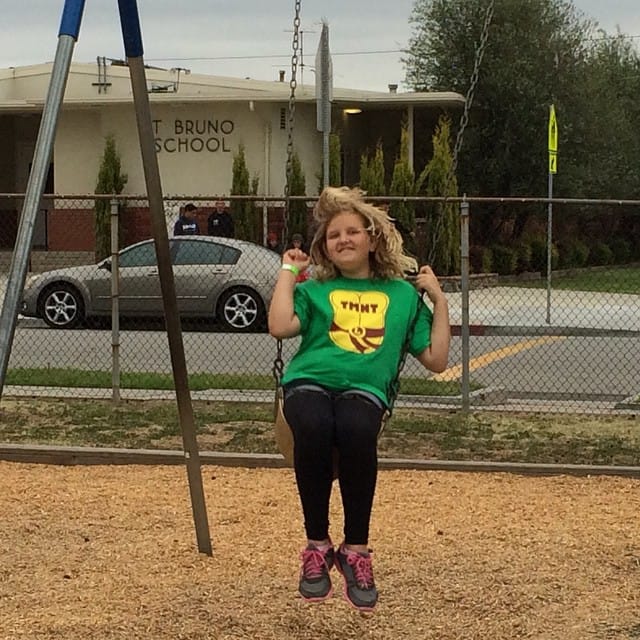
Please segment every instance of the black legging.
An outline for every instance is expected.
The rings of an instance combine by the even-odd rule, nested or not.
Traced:
[[[284,413],[294,435],[294,464],[296,480],[303,510],[306,534],[309,539],[322,540],[329,536],[329,506],[333,477],[333,449],[337,449],[339,457],[339,473],[338,477],[344,512],[344,535],[346,544],[368,544],[369,527],[377,476],[377,438],[384,409],[357,392],[349,391],[340,393],[330,392],[318,387],[293,387],[285,390]]]

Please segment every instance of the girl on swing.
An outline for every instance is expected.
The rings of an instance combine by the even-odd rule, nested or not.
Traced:
[[[377,476],[377,439],[385,412],[393,401],[392,390],[405,349],[428,370],[439,373],[447,367],[450,333],[447,300],[430,266],[422,266],[416,278],[416,288],[429,299],[433,312],[416,293],[415,287],[403,278],[405,272],[417,270],[415,261],[403,253],[402,238],[385,211],[364,201],[364,193],[358,189],[328,187],[323,190],[313,213],[318,225],[309,254],[295,248],[284,251],[282,267],[273,294],[268,320],[270,334],[279,339],[301,335],[300,347],[287,366],[283,379],[285,416],[293,432],[295,477],[302,506],[307,542],[302,554],[299,590],[305,600],[318,603],[332,594],[330,571],[335,564],[344,581],[344,594],[349,603],[361,611],[373,611],[378,599],[372,568],[372,553],[368,547],[370,521]],[[335,550],[329,534],[329,506],[333,477],[333,449],[338,451],[338,478],[344,513],[344,540]],[[296,286],[296,276],[313,262],[313,278]]]

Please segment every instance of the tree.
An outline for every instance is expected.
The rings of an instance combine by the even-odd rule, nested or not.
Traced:
[[[342,152],[340,135],[336,133],[332,133],[329,138],[329,184],[332,186],[340,186],[342,183]]]
[[[235,223],[235,237],[262,244],[261,230],[253,201],[247,200],[231,200],[230,211]],[[250,176],[246,161],[245,149],[244,145],[240,143],[237,153],[233,155],[231,195],[253,195],[257,193],[258,183],[258,177],[254,177],[250,185]]]
[[[430,263],[438,274],[448,275],[460,272],[460,232],[458,204],[450,202],[428,203],[425,215],[427,234],[431,244],[425,261]],[[458,193],[457,182],[453,169],[453,159],[451,145],[451,123],[449,117],[441,117],[433,137],[433,157],[420,175],[417,185],[425,184],[425,195],[431,197],[456,197]]]
[[[116,195],[121,193],[127,182],[128,176],[121,171],[121,159],[117,151],[114,135],[105,136],[105,143],[95,190],[95,194],[107,194]],[[109,198],[96,199],[94,206],[95,214],[95,235],[96,241],[95,256],[97,262],[111,254],[111,204]],[[122,244],[124,225],[119,224],[119,239]]]
[[[400,151],[395,161],[389,192],[390,196],[415,196],[416,190],[415,175],[410,163],[409,152],[409,136],[407,127],[403,125],[401,131]],[[409,252],[415,253],[416,249],[415,236],[415,206],[413,202],[391,201],[389,208],[389,215],[396,220],[396,224],[403,237],[405,245]]]
[[[342,183],[342,152],[340,135],[337,133],[331,133],[329,137],[329,179],[328,184],[331,186],[340,186]],[[324,162],[318,175],[316,173],[318,180],[318,194],[322,191],[324,183]]]
[[[305,201],[299,200],[291,200],[288,214],[288,226],[289,238],[284,238],[285,246],[289,242],[291,235],[295,233],[300,233],[305,238],[307,238],[307,206]],[[292,196],[302,196],[306,195],[306,180],[300,159],[296,151],[293,151],[291,158],[291,172],[289,180],[289,194]]]
[[[568,0],[496,0],[493,18],[458,163],[458,181],[462,192],[480,196],[546,195],[547,179],[546,127],[549,104],[554,102],[565,127],[560,129],[561,159],[571,154],[570,148],[579,146],[579,139],[572,139],[572,130],[590,108],[581,92],[588,73],[588,57],[594,25],[580,15]],[[466,95],[472,75],[487,5],[486,0],[416,0],[411,17],[413,32],[405,60],[407,83],[419,90],[454,90]],[[475,237],[484,241],[506,234],[516,237],[520,235],[534,209],[495,206],[490,215],[480,216],[484,224],[471,226]],[[566,190],[563,180],[570,175],[565,166],[564,177],[558,175],[558,191]],[[579,190],[580,182],[575,180],[571,187]]]
[[[368,153],[362,154],[360,164],[360,168],[359,187],[369,195],[374,196],[386,195],[385,179],[384,158],[383,150],[381,141],[379,141],[374,152],[373,157],[369,157]]]

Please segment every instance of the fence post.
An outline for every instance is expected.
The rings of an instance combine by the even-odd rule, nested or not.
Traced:
[[[469,204],[464,198],[460,205],[461,241],[461,335],[462,365],[461,388],[462,411],[468,413],[470,409],[470,369],[469,365],[470,355],[469,297],[470,279],[469,220]]]
[[[119,205],[118,199],[110,199],[111,260],[111,287],[112,313],[111,317],[112,325],[112,401],[115,406],[119,405],[121,400],[120,387],[120,361],[119,306]]]

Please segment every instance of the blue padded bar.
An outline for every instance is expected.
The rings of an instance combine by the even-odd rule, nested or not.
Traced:
[[[143,56],[143,48],[139,18],[136,0],[118,0],[122,30],[126,56],[132,58]]]
[[[66,0],[63,11],[59,32],[59,36],[67,35],[72,37],[77,41],[85,0]]]

